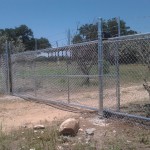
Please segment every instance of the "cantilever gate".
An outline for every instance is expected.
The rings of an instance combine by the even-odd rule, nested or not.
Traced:
[[[130,114],[142,116],[149,118],[149,113],[148,108],[149,104],[148,97],[148,92],[144,89],[143,84],[144,80],[149,81],[150,77],[148,67],[149,62],[150,40],[150,34],[141,34],[139,35],[134,35],[108,39],[100,43],[97,41],[92,41],[63,47],[46,49],[42,50],[24,52],[11,55],[12,83],[12,91],[15,95],[49,100],[57,102],[69,104],[75,104],[82,107],[82,106],[91,108],[98,109],[100,113],[104,109],[110,110],[115,112],[119,111],[125,114]],[[103,52],[103,58],[99,57],[99,47]],[[1,64],[1,73],[5,66]],[[7,84],[8,82],[4,79]]]
[[[150,81],[150,74],[149,70],[150,58],[150,34],[144,34],[124,36],[112,38],[106,40],[102,40],[102,33],[101,24],[99,24],[98,40],[55,48],[49,48],[41,50],[21,52],[19,53],[11,53],[10,57],[10,46],[6,45],[6,53],[0,55],[0,91],[6,93],[11,93],[15,95],[52,101],[60,103],[72,104],[93,109],[98,109],[100,114],[104,110],[119,111],[125,114],[131,114],[145,117],[149,119],[149,111],[148,90],[144,89],[143,84],[144,81],[146,81],[144,84],[148,84],[147,82]]]
[[[149,113],[148,108],[149,104],[148,97],[148,93],[142,85],[144,77],[148,82],[150,77],[147,66],[149,58],[150,38],[150,34],[136,35],[109,39],[98,45],[98,41],[93,41],[79,44],[56,48],[47,49],[35,51],[29,51],[11,55],[11,67],[7,67],[10,65],[6,60],[6,54],[1,57],[1,82],[5,87],[1,87],[1,91],[11,92],[10,87],[12,87],[12,93],[16,95],[31,98],[44,99],[54,101],[59,103],[74,104],[81,106],[97,109],[101,112],[102,109],[107,109],[113,111],[119,111],[125,114],[132,114],[149,117]],[[101,45],[103,49],[103,59],[99,59],[98,54],[98,49]],[[118,63],[118,51],[122,54]],[[98,66],[98,60],[101,61],[102,65],[103,66]],[[11,74],[12,80],[12,85],[9,79]],[[144,54],[144,57],[141,56],[136,54]],[[98,69],[102,67],[102,72]],[[102,99],[99,100],[100,95]],[[143,61],[143,59],[148,61]]]
[[[64,47],[41,50],[30,52],[25,52],[12,55],[13,85],[13,93],[25,96],[29,96],[56,101],[64,102],[69,103],[76,103],[88,106],[92,108],[98,108],[99,93],[98,68],[98,44],[96,40],[95,42],[91,42],[78,44]]]
[[[111,102],[112,108],[116,109],[116,80],[116,69],[115,60],[112,64],[108,60],[110,56],[113,57],[116,55],[115,51],[115,47],[110,44],[109,42],[104,44],[106,48],[104,53],[103,70],[103,76],[99,75],[98,58],[98,41],[94,41],[64,47],[47,49],[43,50],[24,52],[12,55],[12,66],[13,88],[13,93],[17,95],[31,97],[36,97],[39,99],[46,99],[54,101],[76,104],[83,106],[87,106],[91,108],[99,109],[99,104],[102,104],[99,101],[100,92],[99,87],[104,89],[104,94],[107,95],[107,101],[104,95],[104,107],[110,108],[109,102],[110,104]],[[109,100],[109,94],[113,95],[113,99]],[[100,78],[101,80],[102,78],[104,82],[101,84]],[[110,49],[114,50],[110,53]],[[102,84],[102,87],[98,86]],[[105,90],[106,88],[110,90]]]
[[[101,23],[99,26],[99,39],[95,41],[91,41],[83,43],[65,46],[63,47],[43,49],[44,50],[29,51],[17,53],[11,55],[12,83],[12,93],[19,96],[32,97],[40,99],[45,99],[53,101],[62,102],[69,104],[75,104],[86,107],[99,109],[100,113],[104,108],[119,110],[119,97],[118,99],[119,91],[119,78],[118,51],[117,46],[113,40],[102,41]]]

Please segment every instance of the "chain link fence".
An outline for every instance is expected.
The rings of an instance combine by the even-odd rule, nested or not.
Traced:
[[[25,52],[17,54],[12,54],[12,64],[13,86],[13,93],[20,95],[33,96],[33,97],[44,98],[51,100],[77,104],[86,105],[92,107],[98,107],[98,95],[99,91],[98,86],[98,42],[90,42],[88,43],[83,43],[64,47],[47,49],[45,50],[41,50],[29,52]]]
[[[91,109],[101,110],[100,109],[113,112],[120,112],[123,114],[128,114],[145,118],[150,119],[150,34],[142,34],[138,35],[135,35],[106,39],[102,41],[102,37],[97,40],[83,43],[70,45],[62,47],[45,49],[41,50],[21,52],[15,54],[11,54],[11,67],[9,67],[8,54],[1,55],[0,60],[0,91],[6,93],[11,86],[10,92],[16,95],[21,96],[32,97],[40,99],[46,99],[51,101],[62,102],[75,105],[87,107]]]
[[[8,86],[6,85],[8,85],[7,80],[7,68],[6,59],[6,55],[5,54],[1,54],[0,57],[0,94],[3,94],[7,93]]]
[[[132,117],[139,116],[150,118],[150,34],[142,34],[140,35],[136,35],[121,37],[113,38],[103,42],[104,59],[104,63],[105,61],[109,62],[109,74],[104,76],[104,109],[110,110],[114,112],[114,111],[118,111],[124,114],[131,114]]]

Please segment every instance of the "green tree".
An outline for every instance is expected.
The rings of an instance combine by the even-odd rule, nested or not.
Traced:
[[[25,49],[25,47],[23,43],[20,39],[18,39],[15,41],[11,40],[10,42],[9,40],[11,48],[13,53],[20,52],[24,51]],[[5,44],[7,40],[8,42],[8,38],[5,36],[0,36],[0,54],[3,54],[5,50]]]
[[[25,50],[32,50],[30,48],[32,47],[29,46],[32,38],[33,38],[33,34],[32,30],[25,25],[20,25],[22,26],[17,27],[14,29],[16,34],[16,38],[17,37],[22,40],[22,41],[25,46]]]
[[[83,25],[77,29],[77,34],[73,38],[72,42],[73,44],[87,41],[96,40],[98,37],[98,25],[97,23],[95,24],[87,24]],[[103,38],[105,39],[118,36],[118,23],[116,19],[117,18],[113,18],[108,20],[103,20],[102,26],[103,30]],[[120,21],[120,27],[121,35],[123,35],[136,34],[137,32],[133,30],[128,26],[127,26],[125,21],[121,20]]]
[[[21,26],[17,27],[14,29],[16,33],[16,36],[20,38],[20,40],[21,38],[23,42],[25,42],[31,40],[32,37],[33,39],[33,34],[32,30],[25,25],[19,25]]]
[[[92,45],[88,45],[83,47],[80,46],[73,50],[73,57],[83,74],[88,75],[89,75],[91,69],[94,64],[95,66],[95,64],[97,60],[98,45],[90,46]],[[73,44],[80,43],[88,41],[92,41],[98,39],[98,25],[97,23],[95,24],[87,24],[83,25],[77,30],[77,34],[73,36],[72,42]],[[118,24],[116,18],[114,18],[107,20],[103,20],[102,26],[103,30],[102,37],[103,35],[103,40],[105,40],[109,38],[118,36]],[[120,19],[121,35],[124,35],[133,34],[138,33],[135,31],[130,29],[130,27],[126,26],[126,25],[125,21],[121,20]],[[85,83],[88,84],[89,84],[89,77],[87,76]],[[108,64],[110,64],[106,61],[105,59],[105,63]],[[109,72],[107,68],[106,74],[107,73]],[[106,65],[107,67],[108,69],[108,65]]]
[[[37,48],[40,49],[44,49],[52,46],[50,45],[52,44],[50,44],[48,39],[41,37],[41,38],[37,40]]]
[[[24,25],[20,25],[20,26],[13,29],[13,28],[0,29],[0,36],[6,37],[6,39],[4,40],[12,41],[12,42],[14,46],[12,47],[17,48],[16,52],[17,51],[24,51],[31,50],[35,50],[36,44],[37,44],[37,50],[38,49],[42,49],[46,48],[51,47],[51,44],[50,44],[48,39],[42,37],[38,39],[35,39],[33,33],[33,32],[28,26]],[[18,50],[18,44],[19,42],[19,44],[20,50]],[[23,49],[21,50],[21,46]],[[36,43],[35,41],[37,41],[37,43]]]
[[[5,43],[7,39],[7,37],[5,36],[1,36],[0,34],[0,54],[4,54],[3,53],[5,50]]]
[[[97,64],[97,44],[90,44],[86,45],[81,45],[73,47],[72,48],[73,55],[73,59],[77,64],[79,67],[79,68],[84,75],[86,75],[84,79],[84,80],[83,84],[88,85],[90,84],[90,77],[89,79],[90,72],[93,66]]]
[[[22,41],[21,39],[17,39],[16,41],[11,41],[11,45],[12,53],[16,53],[25,51],[25,46]]]

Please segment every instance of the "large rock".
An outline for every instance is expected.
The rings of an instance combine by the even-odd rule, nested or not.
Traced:
[[[59,129],[59,133],[62,135],[66,135],[75,136],[77,134],[79,127],[79,121],[74,118],[70,118],[66,120],[60,125]]]
[[[36,130],[42,129],[45,129],[45,126],[43,125],[36,125],[32,128]]]
[[[85,131],[87,135],[94,135],[94,131],[97,129],[94,128],[88,128],[90,129],[86,129]]]

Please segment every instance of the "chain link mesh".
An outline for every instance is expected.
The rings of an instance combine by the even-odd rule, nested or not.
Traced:
[[[7,58],[6,59],[6,54],[2,53],[1,55],[0,53],[0,94],[6,94],[8,91],[8,73],[7,75],[8,69],[8,65],[6,60]]]
[[[13,93],[21,96],[38,97],[36,98],[46,99],[68,103],[78,104],[92,108],[99,108],[99,85],[101,81],[99,81],[98,54],[98,41],[92,41],[78,44],[56,48],[51,48],[42,50],[22,52],[11,55],[12,81]],[[104,110],[118,111],[126,113],[150,118],[150,37],[149,33],[144,35],[128,36],[108,39],[103,41],[102,50],[103,48],[103,88],[103,106]],[[0,55],[0,91],[5,93],[8,89],[7,78],[7,63],[5,55]]]
[[[67,102],[78,103],[95,107],[99,106],[98,105],[98,66],[97,68],[98,62],[97,58],[98,48],[98,44],[93,42],[93,43],[80,44],[63,47],[31,52],[26,52],[12,55],[13,85],[13,92],[17,94],[32,96],[35,96],[39,98],[46,98],[52,100],[57,100]],[[93,99],[91,103],[91,98]]]
[[[150,36],[148,33],[147,35],[129,36],[122,38],[116,38],[108,40],[103,43],[104,57],[104,65],[106,60],[107,61],[109,62],[109,70],[108,74],[104,75],[104,108],[114,111],[121,110],[119,111],[125,113],[129,114],[142,116],[150,118]],[[119,93],[117,93],[117,92],[119,88]]]

